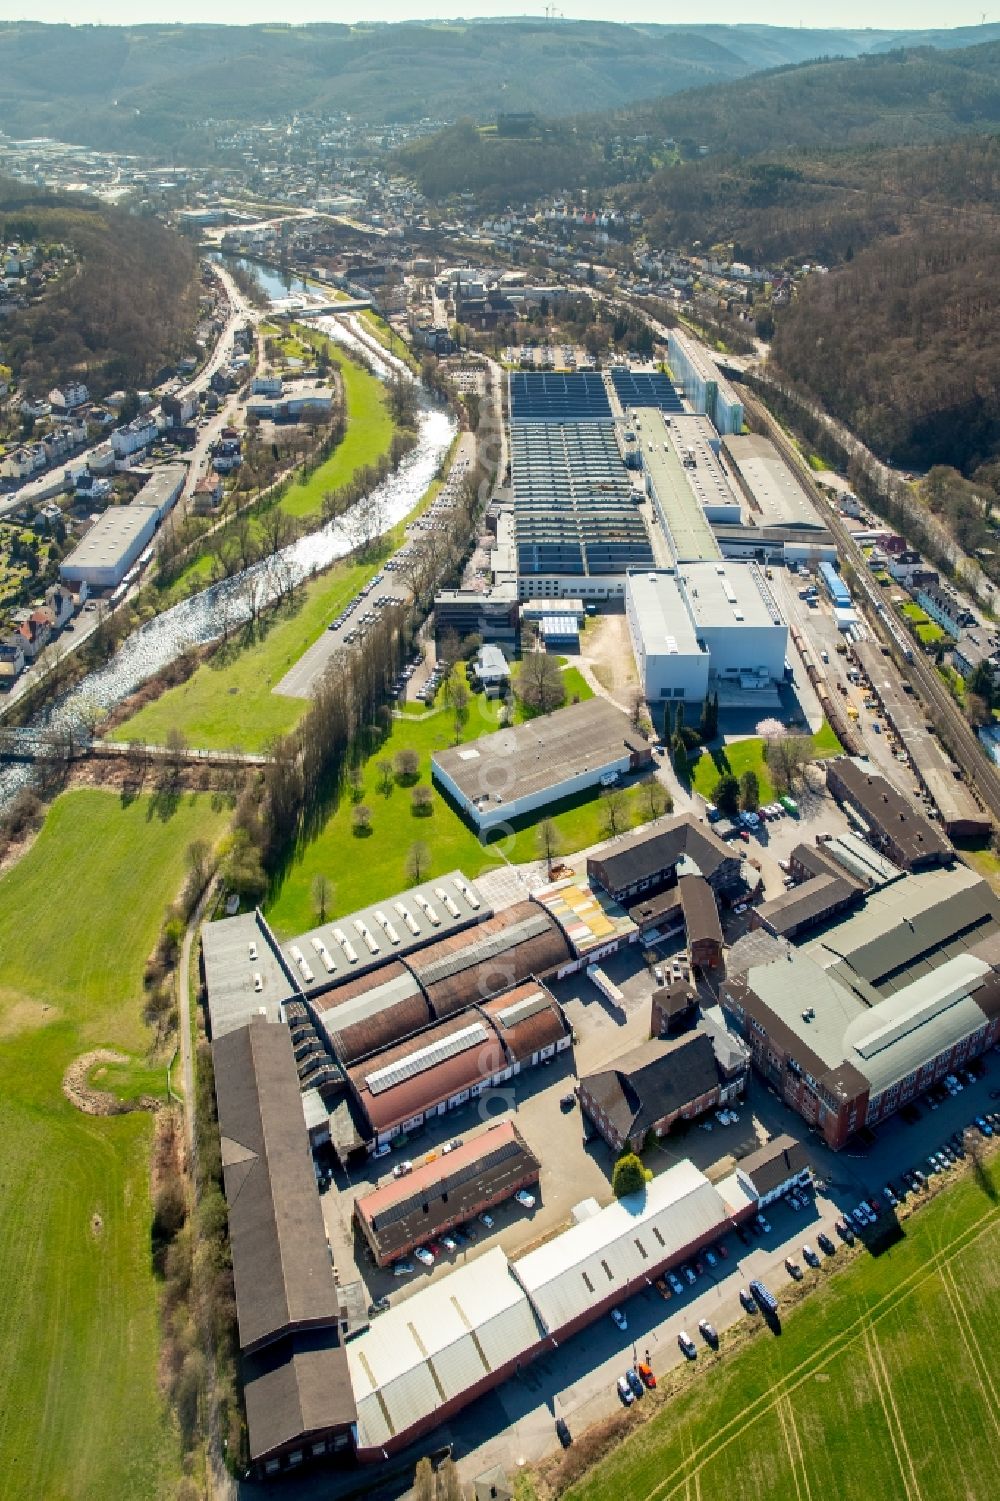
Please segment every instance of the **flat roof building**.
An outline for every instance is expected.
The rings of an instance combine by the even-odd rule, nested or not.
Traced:
[[[70,583],[86,583],[94,590],[112,589],[118,586],[154,535],[160,517],[156,508],[134,500],[130,505],[111,507],[102,514],[72,551],[60,562],[60,577]]]
[[[770,689],[783,678],[787,646],[787,628],[760,567],[754,562],[687,563],[672,569],[629,572],[626,584],[626,611],[644,695],[651,701],[675,699],[686,702],[700,702],[713,685],[731,685],[743,690]]]
[[[811,531],[826,531],[826,526],[804,488],[771,440],[761,435],[741,433],[728,435],[722,440],[722,452],[740,490],[746,499],[753,524],[760,527],[787,527]]]
[[[297,995],[297,989],[268,926],[258,909],[251,913],[206,924],[201,931],[202,968],[205,980],[210,1038],[215,1040],[246,1024],[261,1012],[271,1021],[280,1021],[282,1005]]]
[[[645,479],[646,491],[653,503],[672,558],[679,563],[721,559],[721,552],[705,512],[703,501],[690,482],[686,468],[669,438],[664,415],[655,409],[647,408],[634,420]]]
[[[448,1152],[415,1167],[413,1172],[399,1179],[393,1179],[355,1200],[354,1217],[378,1264],[386,1266],[443,1233],[512,1196],[518,1190],[538,1181],[541,1166],[511,1121],[504,1121]]]
[[[159,521],[172,509],[181,494],[188,474],[187,468],[184,464],[172,463],[155,467],[136,498],[140,504],[154,507]]]
[[[739,525],[742,519],[741,503],[719,458],[720,438],[708,416],[683,414],[662,418],[664,435],[682,465],[686,478],[708,521],[713,524]],[[644,421],[643,434],[648,438],[656,423]]]
[[[735,391],[720,371],[709,350],[687,333],[676,327],[668,332],[668,357],[673,377],[696,412],[705,413],[709,416],[720,434],[741,433],[743,422],[743,406]]]
[[[432,777],[480,833],[517,819],[564,799],[651,764],[650,744],[633,729],[627,714],[605,699],[593,698],[499,731],[460,746],[434,752],[432,759]]]

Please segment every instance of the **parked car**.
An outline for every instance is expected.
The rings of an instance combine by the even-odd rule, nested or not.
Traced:
[[[441,1237],[441,1244],[446,1251],[453,1253],[458,1250],[458,1243],[452,1234],[444,1233]]]
[[[422,1265],[432,1268],[435,1262],[435,1257],[432,1251],[426,1247],[416,1247],[413,1254]]]
[[[411,1262],[405,1261],[400,1261],[393,1264],[393,1274],[397,1277],[401,1277],[413,1275],[415,1271],[415,1267]]]
[[[686,1264],[681,1269],[681,1273],[689,1285],[694,1285],[697,1279],[696,1274],[690,1265]]]
[[[382,1143],[374,1148],[373,1157],[376,1159],[381,1159],[389,1155],[391,1151],[391,1146],[387,1143]]]
[[[686,1357],[690,1360],[696,1359],[697,1355],[697,1348],[694,1342],[689,1335],[684,1331],[680,1331],[677,1336],[677,1341],[680,1348]]]
[[[617,1387],[618,1394],[622,1402],[626,1407],[631,1406],[635,1399],[627,1378],[623,1376],[618,1378]]]
[[[368,1308],[368,1314],[369,1318],[373,1318],[389,1309],[390,1305],[389,1299],[383,1296],[375,1300]]]
[[[479,1222],[486,1228],[491,1230],[494,1226],[495,1222],[492,1216],[485,1212],[484,1212],[479,1215]]]
[[[791,1256],[787,1256],[784,1263],[786,1269],[794,1280],[801,1280],[803,1276],[801,1267]]]
[[[628,1326],[625,1314],[618,1308],[611,1309],[611,1315],[618,1329],[622,1331],[626,1331]]]
[[[572,1443],[572,1434],[564,1418],[560,1417],[555,1420],[555,1430],[561,1444],[564,1449],[569,1447]]]
[[[706,1319],[701,1319],[698,1325],[699,1331],[706,1342],[712,1349],[717,1349],[719,1344],[719,1338],[717,1330],[711,1322]]]
[[[853,1245],[855,1240],[855,1236],[853,1231],[845,1219],[839,1219],[835,1225],[836,1233],[849,1245]]]
[[[668,1284],[675,1295],[681,1295],[684,1290],[684,1286],[675,1273],[671,1272],[667,1274]]]
[[[655,1280],[654,1286],[660,1295],[664,1300],[669,1300],[673,1295],[672,1291],[664,1277],[660,1276]]]
[[[771,1227],[769,1223],[763,1215],[764,1214],[758,1214],[755,1221],[759,1226],[763,1233],[770,1233]]]
[[[820,1257],[810,1244],[803,1244],[801,1253],[807,1264],[812,1267],[818,1267],[820,1264]]]
[[[576,1093],[570,1092],[560,1097],[559,1103],[561,1108],[565,1110],[573,1108],[576,1102]]]
[[[820,1232],[817,1236],[817,1242],[823,1252],[828,1256],[833,1256],[836,1252],[836,1245],[828,1235],[824,1232]]]
[[[630,1368],[626,1373],[626,1378],[633,1393],[636,1398],[641,1398],[645,1393],[645,1387],[635,1368]]]
[[[709,1267],[715,1267],[718,1263],[718,1259],[714,1252],[710,1249],[707,1249],[704,1253],[705,1260]]]
[[[536,1200],[534,1196],[524,1188],[518,1190],[515,1196],[517,1202],[525,1208],[529,1210],[535,1208]]]
[[[739,1294],[741,1303],[745,1310],[750,1313],[755,1313],[757,1310],[757,1305],[749,1289],[741,1286]]]
[[[414,1164],[408,1159],[394,1165],[393,1172],[393,1176],[398,1179],[412,1172]]]
[[[636,1370],[643,1383],[647,1388],[651,1389],[655,1388],[657,1384],[655,1375],[649,1364],[644,1362],[639,1362],[636,1367]]]

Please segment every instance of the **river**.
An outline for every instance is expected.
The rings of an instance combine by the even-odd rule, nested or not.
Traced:
[[[85,732],[94,719],[111,710],[190,647],[207,644],[249,619],[248,575],[256,575],[258,600],[266,603],[278,598],[279,582],[272,559],[203,590],[159,615],[129,635],[111,659],[33,717],[26,729],[39,732],[68,725]],[[458,429],[451,412],[421,391],[417,444],[375,494],[382,506],[380,529],[386,532],[414,508],[432,481]],[[283,574],[299,582],[351,551],[348,517],[324,525],[295,541],[280,554]],[[317,318],[316,326],[346,348],[360,353],[382,381],[398,374],[413,379],[406,365],[381,350],[378,354],[339,318]],[[2,808],[30,777],[30,766],[20,763],[0,765],[0,804]]]

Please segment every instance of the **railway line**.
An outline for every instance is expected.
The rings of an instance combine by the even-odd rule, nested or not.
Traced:
[[[744,408],[753,415],[801,481],[828,524],[843,558],[852,565],[873,631],[887,644],[899,670],[910,680],[923,703],[939,737],[959,765],[968,784],[994,821],[1000,822],[1000,775],[983,751],[977,737],[936,672],[886,619],[886,608],[878,588],[871,579],[865,557],[840,516],[818,488],[791,442],[761,401],[743,389]]]

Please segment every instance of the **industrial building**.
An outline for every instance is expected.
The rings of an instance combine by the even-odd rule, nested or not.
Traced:
[[[548,1342],[527,1294],[512,1274],[505,1252],[499,1246],[386,1311],[348,1346],[347,1357],[357,1404],[357,1448],[360,1461],[379,1462],[457,1414],[470,1403],[528,1364]]]
[[[565,1339],[641,1288],[649,1285],[661,1271],[684,1260],[751,1213],[755,1203],[731,1175],[715,1186],[689,1161],[683,1161],[651,1179],[643,1192],[625,1197],[581,1219],[578,1223],[512,1264],[513,1274],[528,1296],[546,1332]]]
[[[689,703],[700,702],[709,690],[765,693],[783,679],[787,647],[787,628],[762,571],[756,563],[720,562],[681,564],[675,569],[631,571],[626,579],[626,612],[644,696],[650,701],[674,699]]]
[[[611,371],[612,387],[624,411],[628,414],[631,409],[639,407],[654,407],[668,414],[683,414],[684,408],[681,399],[668,376],[660,370],[647,372],[635,371],[625,366],[613,365]]]
[[[587,859],[587,877],[617,901],[630,908],[640,899],[644,902],[658,893],[677,885],[678,870],[698,871],[718,894],[723,894],[739,887],[741,857],[706,825],[689,814],[660,819],[644,828],[610,841]]]
[[[679,328],[672,328],[668,336],[668,356],[671,372],[695,412],[708,415],[719,433],[725,435],[742,432],[743,423],[743,405],[732,387],[722,374],[707,348]]]
[[[671,556],[677,563],[721,560],[721,552],[705,511],[703,500],[690,481],[688,470],[668,438],[664,416],[656,409],[644,409],[641,415],[636,414],[635,423],[646,492],[652,502],[656,518]]]
[[[356,1409],[343,1341],[341,1297],[334,1276],[299,1097],[299,1086],[288,1028],[260,1017],[214,1041],[212,1050],[250,1459],[263,1478],[300,1467],[306,1459],[327,1455],[353,1456]]]
[[[1000,906],[990,888],[964,866],[905,876],[869,894],[862,908],[825,926],[801,949],[758,929],[738,941],[730,951],[719,997],[730,1021],[743,1034],[762,1077],[837,1150],[861,1129],[877,1124],[956,1066],[988,1049],[1000,1035],[1000,979],[994,967],[1000,951]]]
[[[482,1134],[419,1166],[400,1179],[391,1179],[355,1201],[354,1218],[378,1265],[386,1267],[429,1241],[511,1197],[516,1191],[539,1182],[540,1164],[511,1121],[494,1124]]]
[[[628,1051],[594,1072],[581,1077],[578,1092],[580,1108],[614,1152],[641,1150],[650,1132],[658,1138],[667,1135],[677,1120],[692,1120],[719,1105],[723,1098],[733,1098],[745,1079],[745,1066],[735,1089],[719,1070],[711,1037],[704,1032],[692,1032],[674,1041],[651,1039]]]
[[[502,730],[457,747],[436,751],[432,756],[432,778],[480,833],[502,826],[559,801],[650,765],[653,757],[648,742],[632,726],[627,715],[606,699],[594,698]]]
[[[853,811],[871,842],[900,868],[913,871],[951,863],[955,857],[954,849],[938,828],[882,776],[872,772],[867,762],[848,757],[840,757],[827,765],[827,786],[834,797]]]
[[[78,585],[85,582],[93,592],[117,588],[153,537],[159,520],[159,514],[155,506],[148,506],[134,500],[130,505],[111,507],[102,514],[72,551],[59,563],[60,576],[65,582]]]
[[[762,528],[786,528],[809,532],[826,532],[826,526],[804,488],[770,439],[758,434],[730,434],[722,440],[722,450],[726,463],[747,503],[752,523]]]
[[[657,411],[642,410],[634,414],[648,453],[650,442],[664,441],[670,446],[681,465],[686,479],[707,520],[714,525],[739,525],[742,521],[742,505],[719,458],[720,439],[710,420],[702,415],[683,415],[666,416]]]
[[[182,492],[189,471],[184,464],[171,463],[159,466],[151,470],[148,478],[135,498],[141,505],[153,507],[156,511],[158,522],[172,509]]]
[[[514,520],[520,597],[608,599],[622,596],[627,568],[652,564],[654,557],[633,486],[619,449],[614,424],[609,420],[568,421],[562,424],[547,420],[517,420],[511,423],[511,482],[514,498]]]
[[[213,1041],[248,1023],[253,1016],[264,1014],[271,1022],[281,1020],[283,1005],[295,997],[297,988],[279,947],[261,913],[255,911],[221,921],[204,924],[201,935],[201,967],[206,989],[209,1033]]]

